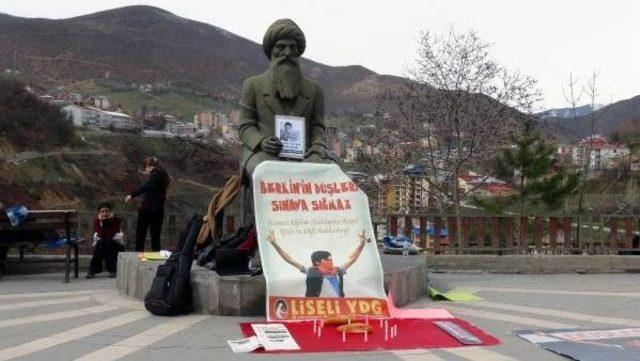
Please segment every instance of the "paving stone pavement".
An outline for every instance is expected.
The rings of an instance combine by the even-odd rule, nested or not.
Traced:
[[[628,274],[598,275],[506,275],[484,274],[431,274],[430,279],[443,289],[461,288],[475,291],[483,300],[461,303],[436,303],[424,298],[407,307],[446,307],[453,313],[499,338],[504,343],[493,347],[472,347],[448,349],[383,352],[275,355],[233,354],[226,344],[226,340],[240,338],[239,322],[259,319],[200,315],[166,318],[153,316],[147,313],[140,302],[120,296],[115,290],[114,280],[105,278],[72,280],[70,284],[61,283],[59,274],[5,276],[0,282],[0,360],[152,360],[156,361],[285,359],[296,360],[407,360],[502,361],[511,360],[540,361],[565,359],[514,337],[513,331],[519,329],[539,329],[559,327],[640,327],[640,286],[637,275]]]

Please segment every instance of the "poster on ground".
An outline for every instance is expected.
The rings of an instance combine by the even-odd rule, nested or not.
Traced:
[[[253,192],[256,226],[262,264],[267,286],[267,318],[271,321],[299,321],[322,317],[349,316],[385,317],[389,316],[383,284],[383,272],[374,236],[367,197],[337,165],[291,162],[268,161],[260,164],[255,170],[253,176]]]
[[[545,330],[525,330],[516,332],[517,336],[548,350],[575,360],[584,361],[640,361],[640,328],[619,328],[617,329],[593,329],[589,330],[579,329]]]

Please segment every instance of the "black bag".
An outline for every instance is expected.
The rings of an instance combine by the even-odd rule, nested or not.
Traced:
[[[193,260],[193,251],[198,234],[203,222],[200,215],[194,214],[185,231],[181,236],[177,249],[173,251],[164,264],[159,266],[151,287],[144,300],[145,308],[154,315],[166,315],[185,314],[192,311],[192,292],[190,284],[190,273]]]
[[[215,266],[213,269],[220,275],[249,274],[253,272],[249,268],[250,252],[245,250],[231,249],[220,249],[215,252]]]
[[[199,266],[204,266],[216,260],[216,252],[221,249],[234,249],[243,242],[244,242],[253,226],[249,225],[244,227],[240,227],[236,232],[236,233],[218,242],[214,242],[200,252],[197,262]]]

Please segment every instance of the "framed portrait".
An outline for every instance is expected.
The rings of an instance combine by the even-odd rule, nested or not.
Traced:
[[[303,159],[304,157],[306,147],[305,118],[295,116],[275,115],[275,136],[282,142],[283,146],[279,156],[285,158],[290,158]]]

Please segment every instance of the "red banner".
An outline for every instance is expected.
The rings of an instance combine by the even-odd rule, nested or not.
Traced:
[[[317,298],[295,297],[284,297],[270,296],[268,306],[269,314],[269,319],[276,320],[307,320],[315,318],[323,318],[343,315],[352,315],[355,317],[390,317],[389,311],[385,301],[377,298]]]

